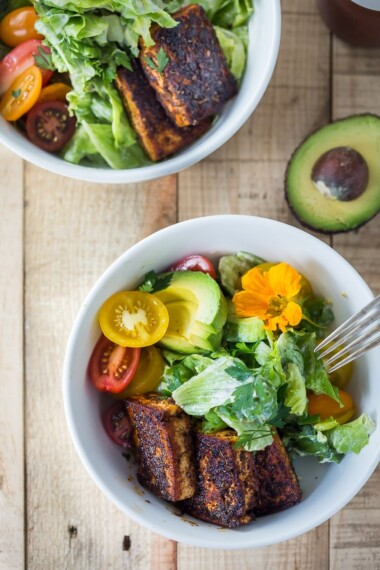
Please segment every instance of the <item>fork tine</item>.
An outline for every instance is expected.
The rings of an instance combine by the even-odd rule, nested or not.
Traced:
[[[351,317],[336,329],[325,339],[316,347],[315,352],[319,352],[325,346],[337,338],[342,332],[345,333],[349,330],[351,325],[354,324],[356,326],[357,321],[363,319],[361,318],[365,316],[373,309],[380,305],[380,295],[373,299],[373,300],[357,313]]]
[[[325,363],[325,368],[339,360],[344,356],[350,354],[351,348],[356,347],[356,351],[355,352],[366,346],[373,341],[380,340],[380,334],[376,334],[380,332],[380,323],[374,327],[368,330],[364,329],[364,334],[353,339],[350,343],[345,346],[338,352],[329,358]]]
[[[378,336],[373,342],[359,349],[351,354],[341,361],[337,363],[331,368],[327,369],[328,373],[331,373],[352,361],[356,359],[364,353],[380,344],[380,336]]]
[[[372,326],[377,321],[380,316],[380,306],[377,310],[377,308],[370,314],[366,316],[361,318],[359,322],[354,326],[354,322],[352,325],[347,331],[348,332],[343,331],[345,334],[336,338],[334,342],[325,348],[325,350],[319,353],[317,357],[319,359],[324,358],[336,349],[341,347],[347,340],[353,339],[358,332],[360,334],[365,332],[368,327]]]

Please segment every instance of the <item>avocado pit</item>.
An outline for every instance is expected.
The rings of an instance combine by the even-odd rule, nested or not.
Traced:
[[[351,147],[336,147],[324,153],[315,163],[311,174],[312,180],[317,189],[325,196],[341,201],[351,201],[363,194],[367,187],[369,179],[369,171],[367,163],[361,154]]]

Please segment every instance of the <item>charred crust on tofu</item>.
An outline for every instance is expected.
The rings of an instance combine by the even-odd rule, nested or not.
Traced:
[[[143,148],[152,161],[158,161],[174,154],[192,143],[209,129],[211,125],[211,120],[204,120],[197,126],[180,129],[169,119],[157,98],[155,92],[149,84],[141,69],[139,62],[135,60],[132,71],[122,67],[118,68],[115,83],[133,127]]]
[[[255,508],[255,512],[258,516],[268,514],[282,510],[295,505],[301,501],[302,495],[301,489],[297,478],[286,450],[279,436],[275,432],[273,444],[264,449],[256,452],[255,457],[256,470],[260,492],[259,491],[258,504]]]
[[[182,8],[175,13],[172,17],[180,23],[174,28],[161,28],[156,25],[152,26],[150,33],[156,45],[147,47],[142,44],[140,54],[140,60],[145,74],[149,80],[167,114],[179,128],[197,124],[207,117],[218,114],[224,104],[237,93],[237,83],[230,71],[212,25],[207,16],[205,10],[199,5],[193,4]],[[169,60],[162,73],[148,64],[149,60],[156,62],[159,49],[163,49]]]
[[[136,396],[126,400],[126,409],[131,422],[133,442],[136,450],[136,457],[138,465],[138,471],[137,475],[140,483],[149,489],[156,495],[169,501],[178,501],[191,497],[195,491],[195,474],[193,460],[193,447],[191,425],[191,419],[170,399],[164,399],[156,394],[145,394],[147,395]]]
[[[231,430],[225,430],[212,434],[207,434],[197,431],[195,438],[195,448],[197,479],[197,491],[193,497],[183,502],[183,507],[186,512],[202,520],[232,528],[248,523],[255,518],[252,510],[256,503],[257,490],[256,481],[252,476],[253,462],[253,454],[242,450],[235,450],[236,434]]]

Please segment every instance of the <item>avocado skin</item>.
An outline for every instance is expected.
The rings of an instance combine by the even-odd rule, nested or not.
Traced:
[[[363,117],[364,118],[374,118],[380,121],[380,116],[373,113],[362,113],[360,114],[355,114],[344,117],[323,125],[315,129],[308,134],[294,150],[287,164],[284,176],[284,189],[286,202],[294,218],[304,227],[313,231],[326,235],[332,235],[346,233],[357,230],[362,227],[376,217],[380,213],[380,208],[367,218],[363,219],[363,221],[350,228],[351,227],[343,228],[338,230],[330,229],[324,229],[310,223],[309,223],[303,219],[293,206],[288,194],[288,177],[290,168],[294,157],[308,139],[319,132],[320,130],[329,125],[342,123],[350,119]],[[366,155],[363,153],[364,159]]]

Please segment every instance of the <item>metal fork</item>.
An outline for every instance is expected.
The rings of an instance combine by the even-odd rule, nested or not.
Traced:
[[[357,358],[366,352],[380,344],[380,294],[361,310],[347,320],[334,331],[315,348],[314,352],[318,354],[318,360],[331,355],[325,363],[326,370],[330,373],[334,371]]]

